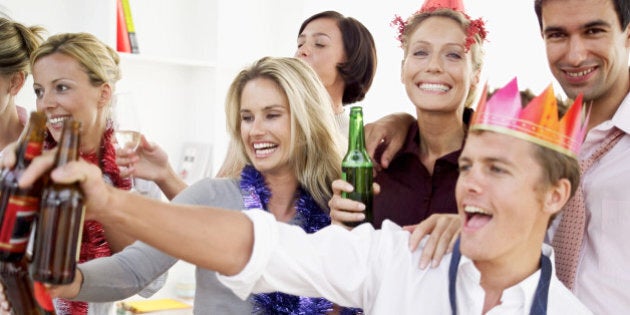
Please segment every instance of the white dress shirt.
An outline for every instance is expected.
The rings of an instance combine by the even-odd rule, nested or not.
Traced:
[[[253,292],[279,291],[302,296],[321,296],[340,305],[363,308],[366,314],[450,314],[448,274],[450,255],[446,256],[440,266],[434,269],[421,270],[418,266],[422,247],[412,253],[408,248],[409,233],[390,221],[385,221],[381,230],[374,230],[370,224],[364,224],[350,231],[334,225],[325,228],[313,234],[306,234],[301,228],[277,222],[269,213],[257,210],[244,211],[254,223],[255,242],[251,259],[241,273],[232,277],[219,276],[220,281],[243,299]],[[457,296],[458,314],[482,314],[485,293],[479,283],[480,274],[471,261],[463,256],[458,267],[457,286]],[[534,294],[540,275],[539,270],[518,284],[504,291],[500,304],[486,314],[529,314]],[[592,314],[556,279],[554,271],[550,285],[548,303],[548,314]],[[542,250],[549,256],[553,251],[546,244]]]
[[[580,255],[574,294],[596,314],[628,314],[630,310],[630,292],[627,288],[630,281],[630,269],[627,265],[630,261],[630,94],[628,94],[611,120],[606,121],[595,127],[588,133],[580,153],[580,159],[586,159],[591,155],[614,126],[625,132],[622,139],[584,174],[582,179],[586,205],[586,231]]]

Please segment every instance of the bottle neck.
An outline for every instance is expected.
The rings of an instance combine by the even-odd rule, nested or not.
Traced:
[[[34,158],[42,153],[45,125],[45,118],[39,113],[32,113],[27,126],[23,133],[18,140],[18,146],[16,151],[17,157],[16,168],[26,168]]]
[[[58,150],[55,165],[57,167],[64,165],[72,161],[76,161],[78,159],[79,141],[79,131],[80,125],[76,122],[67,122],[62,133],[62,136],[58,146]]]
[[[350,120],[349,130],[348,145],[348,151],[355,150],[365,150],[365,143],[364,132],[363,119],[362,114],[358,113],[352,113]]]

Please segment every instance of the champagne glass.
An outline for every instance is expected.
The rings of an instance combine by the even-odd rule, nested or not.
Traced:
[[[135,100],[133,94],[130,92],[124,92],[115,94],[113,113],[115,136],[118,148],[124,148],[136,151],[141,141],[141,127],[140,118]],[[131,175],[129,176],[131,183],[131,191],[135,191],[134,179]]]

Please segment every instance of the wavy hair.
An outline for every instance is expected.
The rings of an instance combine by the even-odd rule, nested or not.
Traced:
[[[225,108],[228,128],[232,138],[239,148],[239,158],[251,164],[245,153],[245,147],[240,134],[241,121],[240,112],[240,103],[243,90],[247,83],[258,78],[271,79],[285,94],[289,102],[291,127],[290,160],[291,166],[302,188],[308,191],[322,209],[328,209],[327,204],[332,195],[331,186],[332,181],[341,177],[341,153],[339,136],[336,132],[330,97],[317,75],[308,64],[296,58],[288,58],[264,57],[240,72],[235,78],[229,88],[226,99]]]
[[[62,53],[75,59],[86,72],[92,85],[99,86],[104,83],[110,83],[113,92],[115,84],[121,77],[121,72],[119,66],[120,58],[116,51],[102,42],[92,34],[86,33],[62,33],[50,37],[38,48],[33,52],[30,58],[31,64],[44,57],[56,53]]]

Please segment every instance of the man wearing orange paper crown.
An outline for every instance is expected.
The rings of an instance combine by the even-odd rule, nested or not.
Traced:
[[[204,268],[221,272],[220,281],[244,298],[253,292],[281,291],[304,296],[322,296],[341,305],[363,308],[367,314],[413,314],[420,312],[431,314],[509,314],[518,313],[545,314],[591,314],[554,275],[551,247],[542,244],[548,224],[570,198],[579,180],[579,169],[576,158],[584,132],[581,102],[579,98],[560,121],[551,87],[523,108],[515,79],[486,102],[483,98],[471,123],[469,135],[459,160],[461,174],[456,189],[458,210],[462,223],[461,237],[454,250],[439,267],[424,270],[417,268],[423,247],[412,252],[408,248],[409,233],[387,220],[381,230],[374,230],[370,224],[363,224],[350,231],[338,226],[329,226],[313,234],[277,221],[267,212],[256,210],[238,212],[209,207],[168,204],[112,189],[105,184],[97,167],[84,162],[75,162],[51,172],[52,180],[63,182],[79,180],[87,198],[88,216],[117,226],[131,235],[173,256],[181,258]],[[36,159],[22,177],[21,185],[28,185],[53,164],[50,155]],[[10,166],[15,157],[6,153],[2,165]],[[155,233],[149,226],[161,226],[161,233]]]

